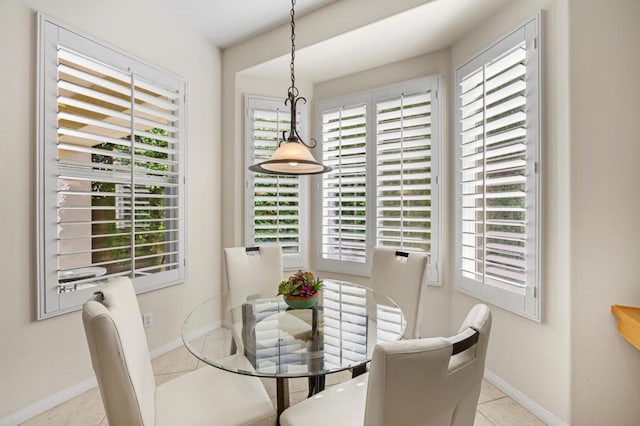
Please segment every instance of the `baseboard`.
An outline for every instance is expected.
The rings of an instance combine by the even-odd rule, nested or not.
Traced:
[[[65,389],[26,407],[11,415],[0,420],[0,426],[16,426],[73,398],[97,386],[95,375],[87,380]]]
[[[0,426],[16,426],[65,402],[97,386],[97,381],[94,375],[92,377],[30,405],[4,418],[0,419]],[[178,338],[160,347],[150,351],[150,358],[154,359],[183,345],[182,339]],[[220,326],[221,322],[217,322],[193,331],[188,335],[195,337],[202,335]]]
[[[552,426],[567,426],[567,423],[566,423],[549,411],[531,399],[507,382],[488,370],[485,370],[484,377],[486,380],[498,388],[504,393],[532,413],[546,424]]]

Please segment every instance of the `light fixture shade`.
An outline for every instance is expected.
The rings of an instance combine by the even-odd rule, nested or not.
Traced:
[[[251,171],[268,174],[285,175],[299,175],[318,174],[328,172],[331,168],[323,165],[315,160],[312,154],[306,146],[296,141],[283,142],[269,159],[263,162],[248,167]]]

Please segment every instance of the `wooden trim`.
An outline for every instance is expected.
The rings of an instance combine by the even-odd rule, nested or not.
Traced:
[[[611,312],[617,317],[617,330],[626,340],[640,350],[640,307],[635,307],[620,305],[611,305]]]

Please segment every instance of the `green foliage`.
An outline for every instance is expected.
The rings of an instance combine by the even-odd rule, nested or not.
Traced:
[[[322,289],[322,280],[319,278],[315,278],[311,272],[302,272],[300,269],[297,273],[291,276],[286,280],[281,282],[278,287],[278,295],[290,296],[288,295],[297,296],[310,296],[316,293]]]
[[[130,218],[134,210],[136,219],[141,221],[136,223],[135,236],[135,257],[149,256],[137,262],[136,269],[162,262],[161,256],[165,251],[165,236],[167,213],[165,209],[166,199],[161,196],[166,194],[167,187],[159,185],[136,185],[135,205],[130,204],[135,201],[128,195],[118,196],[107,194],[125,191],[132,191],[131,185],[117,184],[111,182],[93,181],[92,192],[105,194],[92,195],[92,206],[100,206],[106,208],[94,210],[94,235],[106,235],[92,239],[94,249],[110,249],[95,252],[93,262],[111,262],[105,265],[111,273],[130,269],[132,223]],[[136,157],[134,166],[139,170],[149,170],[148,176],[155,176],[169,170],[169,164],[153,160],[168,160],[168,154],[157,150],[152,147],[168,148],[169,143],[163,140],[157,139],[151,135],[168,136],[168,131],[157,128],[147,130],[149,137],[135,135],[135,144],[148,145],[150,149],[138,146],[134,148],[112,143],[103,143],[95,146],[96,149],[105,151],[104,155],[92,153],[92,161],[95,170],[102,168],[98,164],[125,166],[131,166],[131,158],[122,158],[109,155],[108,151],[131,155],[132,148]],[[105,166],[104,170],[110,170],[112,166]],[[122,262],[112,262],[121,258]]]

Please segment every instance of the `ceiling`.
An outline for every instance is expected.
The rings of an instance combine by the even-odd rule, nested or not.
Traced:
[[[296,49],[295,73],[302,82],[317,83],[447,48],[481,22],[494,14],[510,0],[430,0],[422,4],[353,30],[308,46]],[[227,48],[289,22],[291,4],[289,0],[150,0],[191,28],[203,34],[219,47]],[[290,56],[286,54],[241,71],[243,75],[275,79],[288,78]],[[295,7],[295,17],[298,18],[330,4],[337,0],[297,0]],[[305,28],[298,26],[295,33],[302,33]],[[366,4],[367,0],[359,0]]]
[[[182,21],[189,27],[204,35],[220,48],[227,48],[259,34],[289,22],[291,4],[290,0],[150,0]],[[296,3],[295,8],[295,18],[300,17],[335,1],[336,0],[303,0]]]
[[[297,78],[312,83],[321,82],[425,54],[449,47],[471,29],[494,14],[510,0],[437,0],[421,5],[327,40],[296,50],[295,66]],[[288,77],[290,55],[284,55],[242,71],[244,75],[269,78]],[[295,32],[302,32],[302,27]]]

